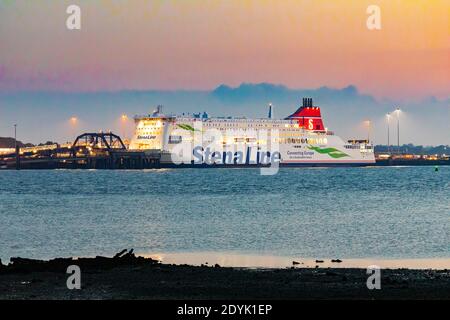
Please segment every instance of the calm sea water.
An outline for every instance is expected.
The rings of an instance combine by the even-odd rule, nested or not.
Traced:
[[[184,169],[137,171],[0,171],[0,256],[4,261],[13,256],[36,258],[49,258],[63,256],[111,255],[125,248],[133,248],[139,253],[220,252],[283,256],[361,258],[450,258],[450,167],[441,167],[437,173],[433,167],[374,167],[370,168],[333,168],[325,169],[291,168],[281,169],[276,176],[261,176],[258,169]]]

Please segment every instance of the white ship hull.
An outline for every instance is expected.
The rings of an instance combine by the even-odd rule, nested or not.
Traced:
[[[268,166],[276,163],[281,166],[361,166],[374,164],[375,160],[372,145],[363,140],[346,142],[331,132],[323,128],[323,124],[318,107],[301,107],[297,112],[283,120],[259,119],[211,118],[202,115],[188,116],[164,116],[159,110],[152,115],[140,117],[136,117],[136,131],[129,148],[143,150],[157,150],[161,152],[161,165],[200,166]]]

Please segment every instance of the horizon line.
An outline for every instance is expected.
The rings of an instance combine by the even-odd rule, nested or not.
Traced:
[[[340,87],[336,87],[325,85],[307,88],[302,88],[290,87],[287,85],[281,83],[261,82],[241,82],[240,84],[235,86],[224,83],[219,84],[209,89],[191,89],[181,88],[171,89],[155,88],[137,89],[129,88],[117,89],[85,90],[52,89],[27,89],[7,90],[5,91],[0,88],[0,95],[4,96],[22,94],[65,94],[70,95],[87,94],[85,95],[106,93],[110,94],[131,93],[159,92],[160,93],[211,93],[222,87],[226,87],[232,90],[237,90],[243,86],[247,85],[256,87],[264,85],[272,86],[277,89],[277,88],[284,89],[288,91],[316,91],[322,89],[327,89],[333,91],[342,91],[349,88],[354,88],[356,91],[356,95],[370,97],[378,102],[389,101],[414,101],[418,102],[433,99],[439,102],[446,102],[450,101],[450,93],[443,98],[440,98],[434,95],[428,95],[410,100],[406,98],[401,98],[401,99],[382,96],[383,97],[378,97],[370,93],[361,92],[357,85],[350,84]]]

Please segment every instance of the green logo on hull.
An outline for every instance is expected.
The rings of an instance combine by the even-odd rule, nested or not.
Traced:
[[[200,130],[196,129],[189,125],[185,124],[177,124],[177,126],[185,130],[192,131],[192,132],[196,131],[201,132]]]
[[[310,145],[310,146],[307,147],[311,150],[313,150],[321,154],[326,154],[335,159],[341,158],[344,157],[349,157],[349,155],[335,148],[323,148],[315,147]]]

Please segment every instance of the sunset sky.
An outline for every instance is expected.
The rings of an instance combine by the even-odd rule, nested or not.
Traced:
[[[0,0],[0,92],[35,91],[110,91],[127,89],[192,90],[210,90],[221,84],[236,86],[243,82],[266,82],[283,84],[293,88],[313,88],[324,86],[340,88],[353,83],[360,91],[380,99],[384,98],[408,100],[434,96],[441,99],[450,97],[450,0],[234,0],[135,0],[131,1],[87,0],[57,1],[53,0],[17,1]],[[82,12],[82,30],[69,31],[66,27],[66,7],[71,4],[80,5]],[[367,8],[371,4],[380,5],[382,30],[369,31],[366,26]]]

